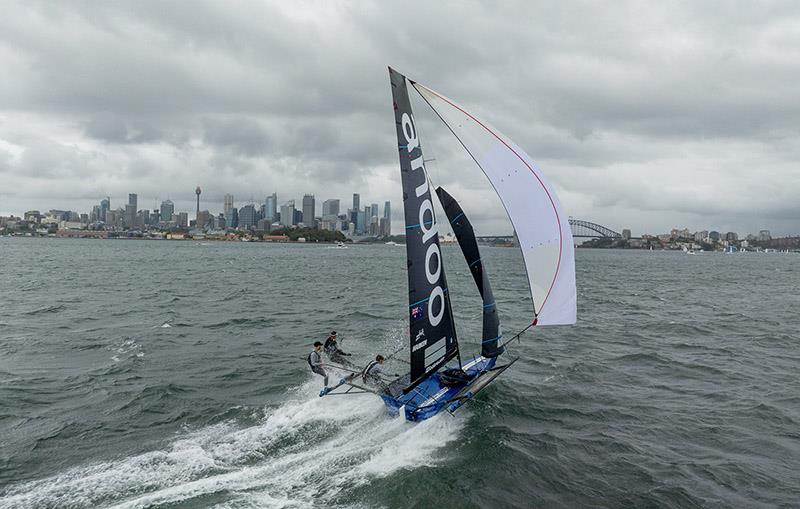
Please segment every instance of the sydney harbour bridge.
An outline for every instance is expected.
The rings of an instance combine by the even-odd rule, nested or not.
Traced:
[[[623,238],[622,234],[607,227],[593,222],[577,219],[570,217],[569,223],[572,230],[573,238],[594,239],[608,239],[617,240]],[[478,236],[477,239],[483,242],[514,242],[513,236]]]

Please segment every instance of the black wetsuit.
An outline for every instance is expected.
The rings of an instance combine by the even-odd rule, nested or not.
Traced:
[[[326,341],[324,345],[324,349],[329,358],[335,362],[343,363],[348,362],[341,357],[346,356],[350,356],[351,354],[345,352],[340,349],[337,342],[330,336]]]

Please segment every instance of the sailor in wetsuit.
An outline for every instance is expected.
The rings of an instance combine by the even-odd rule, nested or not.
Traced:
[[[314,349],[308,356],[307,360],[312,372],[324,377],[324,384],[326,390],[328,387],[328,376],[324,368],[321,355],[321,351],[323,346],[321,342],[318,341],[314,343]]]
[[[337,335],[336,331],[332,331],[326,341],[324,345],[324,350],[331,360],[335,362],[342,363],[347,363],[349,362],[341,357],[345,356],[349,356],[352,354],[347,353],[340,349],[337,340]]]

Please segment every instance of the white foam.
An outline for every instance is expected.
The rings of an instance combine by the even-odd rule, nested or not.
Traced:
[[[315,379],[296,389],[290,399],[270,413],[257,425],[244,428],[228,422],[185,433],[164,449],[108,462],[74,468],[45,479],[10,486],[0,502],[0,508],[46,506],[92,507],[104,506],[134,508],[172,504],[214,494],[223,494],[230,506],[306,507],[312,504],[331,505],[336,494],[397,471],[434,463],[445,444],[457,437],[466,414],[453,418],[448,413],[414,425],[399,417],[389,417],[382,402],[372,394],[318,398],[319,380]],[[215,497],[213,503],[224,503]]]

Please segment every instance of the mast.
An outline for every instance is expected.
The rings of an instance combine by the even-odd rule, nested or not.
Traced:
[[[419,138],[409,100],[406,78],[389,67],[393,99],[403,193],[408,273],[410,352],[410,384],[403,392],[408,392],[458,354],[458,347],[449,295],[438,238],[438,228],[435,221],[433,204]]]
[[[499,319],[496,304],[488,277],[479,250],[472,226],[457,201],[442,188],[438,187],[436,192],[450,222],[451,226],[483,300],[482,357],[495,357],[503,353],[504,348],[498,348],[498,344],[501,337]]]

